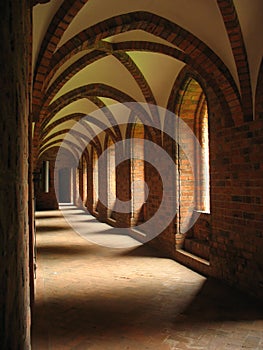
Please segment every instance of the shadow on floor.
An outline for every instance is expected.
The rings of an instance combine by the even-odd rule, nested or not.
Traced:
[[[92,246],[89,247],[85,246],[86,247],[75,245],[77,246],[68,246],[58,245],[60,246],[48,245],[45,246],[43,245],[37,247],[37,254],[40,254],[44,256],[50,255],[50,257],[54,258],[57,256],[62,256],[60,255],[66,256],[66,255],[70,256],[74,255],[78,255],[82,254],[83,255],[87,255],[93,252]]]
[[[129,250],[123,251],[119,251],[119,255],[122,256],[141,257],[153,257],[166,258],[170,258],[168,255],[156,249],[151,247],[146,244],[140,246]]]
[[[38,221],[39,220],[54,219],[61,218],[61,214],[55,214],[55,212],[53,216],[53,214],[48,215],[50,214],[45,214],[44,215],[45,211],[39,211],[37,212],[36,213],[35,217]]]
[[[182,314],[190,320],[198,322],[234,321],[251,320],[251,321],[263,319],[263,303],[247,295],[232,287],[228,286],[221,282],[212,278],[208,278],[194,299],[186,308]]]
[[[88,339],[90,344],[99,343],[105,338],[119,340],[130,337],[131,350],[137,348],[132,342],[140,333],[142,337],[155,337],[159,333],[165,334],[169,329],[169,333],[181,331],[188,332],[193,335],[196,330],[202,329],[206,331],[209,324],[214,333],[224,336],[224,332],[217,324],[230,321],[245,321],[252,322],[262,318],[261,305],[256,301],[212,279],[208,279],[199,292],[189,304],[185,305],[180,301],[176,302],[177,288],[170,291],[175,300],[169,299],[166,305],[159,305],[150,286],[140,290],[136,293],[132,292],[127,288],[116,290],[112,289],[111,293],[106,296],[102,293],[101,295],[91,290],[85,296],[76,292],[74,296],[66,295],[52,298],[48,302],[38,303],[35,307],[34,313],[39,317],[33,321],[35,325],[48,317],[49,321],[41,325],[41,333],[37,334],[38,342],[44,341],[49,332],[49,337],[60,344],[66,339]],[[240,332],[234,323],[232,333],[236,330]],[[85,346],[89,345],[86,340]],[[79,349],[90,349],[85,347]],[[228,337],[229,332],[225,332]]]
[[[66,227],[54,225],[42,226],[39,225],[37,228],[37,234],[40,233],[42,233],[40,234],[52,232],[63,231],[68,230],[68,227],[64,226]]]

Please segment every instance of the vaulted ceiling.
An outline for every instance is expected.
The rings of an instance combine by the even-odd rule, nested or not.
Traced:
[[[263,0],[164,0],[160,1],[154,0],[52,0],[47,3],[34,6],[33,15],[33,50],[32,59],[33,81],[33,108],[34,138],[40,154],[52,147],[58,147],[69,129],[84,115],[91,114],[94,110],[120,102],[134,101],[152,103],[166,108],[177,76],[187,64],[200,74],[209,84],[214,85],[216,89],[228,91],[229,101],[243,101],[243,112],[247,121],[253,114],[254,101],[258,74],[262,58],[263,8]],[[93,131],[96,127],[91,118],[89,126]]]

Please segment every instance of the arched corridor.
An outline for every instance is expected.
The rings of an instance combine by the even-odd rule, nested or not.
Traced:
[[[112,249],[94,244],[77,234],[68,224],[60,211],[42,211],[37,213],[37,268],[36,293],[33,335],[33,350],[121,350],[128,349],[132,350],[211,349],[262,349],[263,343],[261,311],[257,302],[238,292],[212,279],[208,279],[170,259],[154,249],[144,245],[136,248]],[[108,234],[106,225],[92,219],[93,217],[75,207],[70,207],[71,215],[75,215],[82,226],[88,223],[88,230]]]
[[[263,297],[263,131],[263,0],[56,0],[0,0],[1,51],[0,55],[0,350],[31,350],[34,330],[34,349],[134,348],[195,349],[262,348],[262,318],[259,314]],[[74,223],[74,228],[67,227],[67,220]],[[101,245],[91,244],[87,238]]]

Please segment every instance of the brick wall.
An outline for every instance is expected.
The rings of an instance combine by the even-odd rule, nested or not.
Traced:
[[[35,182],[35,188],[36,206],[36,210],[47,210],[58,209],[58,202],[55,190],[55,180],[54,176],[55,160],[51,158],[51,157],[48,153],[44,155],[46,156],[41,157],[38,163],[38,174],[37,179]],[[44,167],[45,161],[49,161],[49,188],[47,193],[45,190],[45,174]]]
[[[236,285],[252,294],[263,297],[263,261],[262,257],[263,239],[262,225],[263,219],[263,196],[262,192],[263,180],[263,166],[262,162],[263,142],[262,134],[263,130],[262,120],[255,120],[236,127],[228,128],[212,127],[211,148],[211,176],[212,180],[211,197],[211,212],[212,216],[211,239],[211,253],[210,257],[212,274],[225,280],[232,284]],[[217,122],[212,120],[212,125]]]

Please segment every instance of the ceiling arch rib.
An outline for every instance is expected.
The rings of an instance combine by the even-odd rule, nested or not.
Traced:
[[[47,106],[52,100],[58,91],[62,88],[64,84],[68,81],[76,74],[81,70],[87,66],[100,59],[104,57],[108,54],[106,53],[101,51],[95,50],[85,55],[72,64],[60,74],[47,90],[45,93],[43,100],[43,106]],[[54,73],[54,71],[52,71],[52,76]],[[49,83],[48,80],[47,83]]]
[[[86,3],[86,2],[90,0],[68,0],[63,2],[51,21],[47,30],[44,38],[41,45],[36,64],[36,68],[33,85],[33,98],[32,100],[34,117],[37,119],[37,113],[39,113],[39,106],[41,102],[41,94],[42,86],[47,69],[49,65],[50,60],[63,34],[66,30],[76,15]]]
[[[54,97],[53,90],[57,91],[56,86],[62,81],[68,80],[71,76],[71,73],[75,74],[80,70],[85,67],[85,65],[92,63],[94,58],[98,59],[110,54],[116,55],[119,53],[124,53],[128,51],[135,51],[154,52],[173,57],[185,62],[186,56],[183,52],[173,47],[166,45],[154,42],[138,41],[128,41],[124,42],[120,42],[111,44],[111,51],[101,51],[96,49],[96,47],[93,47],[93,51],[89,50],[88,54],[82,54],[81,58],[73,61],[75,62],[68,64],[72,59],[82,53],[81,51],[76,54],[65,62],[63,66],[60,61],[56,66],[54,66],[47,76],[43,87],[48,86],[48,90],[45,94],[44,103],[50,96]],[[85,53],[88,50],[84,50]],[[63,69],[64,65],[66,67]],[[60,71],[60,74],[57,73]]]
[[[67,140],[63,139],[65,138],[60,138],[60,139],[53,141],[47,144],[43,147],[39,153],[38,159],[39,158],[45,153],[45,152],[51,148],[56,147],[58,152],[59,148],[60,150],[61,145],[63,145],[62,147],[67,149],[67,150],[71,152],[71,153],[74,157],[78,165],[79,155],[82,150],[81,147],[76,145],[74,142]]]
[[[42,140],[41,145],[45,145],[45,143],[58,135],[63,133],[68,132],[73,129],[68,129],[63,128],[64,121],[72,121],[72,117],[73,118],[80,120],[78,124],[83,124],[88,131],[90,136],[87,141],[96,140],[96,136],[103,131],[106,131],[113,139],[117,140],[115,135],[111,130],[112,124],[110,120],[108,125],[103,123],[98,119],[92,116],[87,115],[85,118],[79,118],[85,114],[74,113],[70,116],[59,119],[54,122],[53,125],[51,124],[45,129],[43,131],[41,135]],[[138,105],[136,112],[139,116],[143,116],[144,120],[148,117],[148,123],[151,123],[151,119],[149,119],[149,114],[145,111],[139,108]],[[96,144],[98,149],[101,145],[98,138]],[[114,122],[117,126],[120,123],[114,117]],[[106,107],[105,110],[110,112],[110,108]],[[97,132],[94,131],[94,127],[97,127]],[[61,99],[64,104],[64,100],[62,97]],[[57,113],[57,107],[54,112]],[[126,102],[126,99],[123,100]],[[59,129],[62,128],[62,130]]]
[[[84,56],[83,52],[92,55],[93,51],[93,55],[97,53],[103,54],[104,52],[104,55],[113,53],[112,52],[113,48],[112,44],[105,41],[97,41],[99,42],[92,43],[87,49],[76,52],[72,57],[68,58],[66,58],[66,57],[62,60],[56,65],[51,68],[49,66],[49,69],[45,78],[43,85],[43,90],[46,90],[46,88],[50,83],[50,82],[54,80],[54,77],[56,77],[58,71],[62,71],[59,73],[62,73],[69,66],[77,60],[73,59],[76,57],[80,58]],[[79,63],[81,64],[81,60]]]
[[[115,44],[112,50],[112,54],[122,63],[131,75],[136,81],[146,101],[151,104],[161,104],[156,102],[155,98],[147,81],[141,71],[134,62],[129,55],[124,52],[119,44]],[[104,57],[104,53],[99,52],[96,50],[97,55],[94,56],[94,52],[88,54],[84,56],[80,59],[75,62],[64,71],[54,82],[50,87],[47,92],[44,99],[44,105],[48,104],[63,85],[68,81],[85,66],[93,62],[94,57],[99,60],[102,57]],[[160,55],[166,54],[173,57],[183,56],[182,52],[173,48],[157,43],[149,43],[145,42],[141,43],[135,43],[136,45],[131,42],[126,43],[125,50],[139,50],[137,49],[144,50],[146,47],[146,52],[150,52],[154,51],[157,53],[161,52]],[[166,79],[165,82],[167,86],[168,77],[163,76],[162,79]],[[175,80],[176,76],[173,79],[173,75],[169,74],[171,76],[168,78]],[[162,70],[158,74],[163,75]],[[155,112],[153,115],[154,116],[158,115]],[[156,75],[158,71],[156,69]]]
[[[75,88],[90,84],[103,84],[109,86],[125,93],[130,96],[135,100],[144,101],[144,97],[142,92],[137,82],[134,78],[120,61],[113,55],[106,55],[91,63],[86,65],[68,80],[64,84],[58,91],[50,103],[53,103],[57,98]]]
[[[253,119],[253,112],[252,91],[248,61],[246,49],[237,13],[233,2],[226,2],[223,0],[217,0],[218,6],[221,12],[229,39],[236,65],[242,97],[242,105],[244,112],[244,117],[245,121],[249,121]],[[239,45],[236,45],[238,41]]]
[[[191,60],[185,58],[186,55],[182,52],[173,48],[165,46],[165,45],[153,43],[139,42],[126,42],[122,43],[118,43],[114,44],[114,51],[118,51],[122,52],[122,50],[145,50],[150,52],[152,51],[156,52],[160,51],[164,54],[170,55],[174,57],[178,58],[191,64]],[[215,82],[211,82],[211,86],[215,87],[216,86]]]
[[[41,138],[43,138],[53,129],[57,126],[64,122],[68,121],[69,120],[75,120],[76,122],[80,120],[81,118],[85,116],[85,114],[83,113],[73,113],[56,120],[48,125],[47,127],[41,130]]]
[[[41,138],[44,139],[54,128],[55,127],[61,125],[62,123],[72,119],[76,121],[77,123],[80,119],[85,118],[87,122],[87,118],[88,118],[88,122],[92,125],[93,124],[102,130],[107,130],[107,131],[110,135],[111,139],[113,139],[115,143],[116,141],[117,143],[117,138],[116,136],[111,129],[108,129],[108,126],[104,123],[97,119],[91,116],[81,113],[75,113],[68,115],[50,124],[41,134]]]
[[[51,135],[47,135],[47,137],[43,139],[42,140],[40,143],[40,151],[47,145],[52,141],[52,142],[63,139],[67,133],[70,129],[67,129],[63,128],[59,131],[55,132]]]
[[[41,135],[40,141],[41,141],[45,142],[47,138],[49,138],[56,133],[59,132],[64,129],[71,130],[69,129],[74,128],[74,127],[77,122],[73,119],[69,119],[71,120],[66,121],[62,123],[61,123],[55,127],[51,130],[44,136]]]
[[[135,63],[131,58],[126,52],[122,52],[118,51],[120,52],[114,52],[113,54],[123,65],[133,77],[136,81],[142,92],[145,99],[148,103],[156,104],[156,101],[150,87],[141,71]]]
[[[183,28],[194,34],[209,46],[221,57],[228,67],[234,67],[234,61],[231,57],[231,48],[227,40],[227,35],[225,31],[223,22],[216,1],[198,0],[165,0],[161,2],[157,0],[147,0],[143,1],[139,0],[128,1],[118,0],[111,1],[99,0],[95,0],[87,3],[78,13],[76,18],[63,34],[60,41],[58,48],[61,46],[77,33],[88,27],[92,26],[111,17],[118,16],[125,13],[127,14],[136,11],[146,11],[163,17],[179,25]],[[236,1],[240,4],[240,0]],[[262,1],[260,0],[252,0],[255,1]]]
[[[103,84],[88,84],[90,85],[85,85],[70,91],[59,98],[55,101],[46,109],[41,113],[41,118],[39,123],[42,127],[46,124],[42,124],[48,116],[53,116],[57,113],[63,108],[71,103],[84,98],[89,98],[89,96],[95,97],[99,96],[108,97],[113,99],[119,102],[136,102],[133,98],[121,91],[110,86]]]
[[[69,112],[67,107],[70,107],[71,104],[75,104],[74,110],[80,110],[78,105],[76,101],[70,104],[63,108],[56,114],[52,113],[43,121],[42,127],[40,131],[40,135],[42,138],[46,135],[55,127],[61,124],[65,121],[73,119],[77,121],[83,118],[88,116],[89,123],[94,125],[98,128],[105,130],[109,128],[113,125],[113,130],[109,129],[109,133],[114,140],[120,140],[122,139],[120,130],[118,124],[113,115],[111,111],[105,104],[102,100],[95,96],[86,97],[99,108],[101,109],[101,116],[105,116],[104,121],[93,117],[89,114],[95,109],[90,110],[86,108],[85,112],[71,113],[67,113]],[[65,113],[61,113],[64,109]],[[82,106],[81,110],[83,110]],[[57,117],[59,114],[59,118]]]
[[[186,55],[191,57],[191,60],[195,62],[194,69],[199,70],[203,73],[205,70],[206,74],[205,79],[207,75],[212,76],[213,80],[217,81],[223,92],[224,97],[231,106],[231,112],[233,117],[238,124],[242,118],[242,111],[240,103],[240,96],[237,87],[231,74],[220,58],[208,47],[200,40],[193,35],[177,25],[163,18],[151,13],[143,12],[134,12],[127,14],[121,15],[107,20],[83,31],[71,39],[55,52],[50,65],[50,69],[61,61],[65,61],[77,52],[87,48],[93,43],[97,42],[106,37],[118,33],[126,31],[134,30],[139,28],[158,36],[179,47]]]
[[[107,53],[95,50],[81,58],[68,67],[61,75],[60,74],[46,92],[43,105],[48,105],[49,103],[54,97],[61,87],[77,73],[88,65],[106,56]],[[155,99],[152,93],[148,84],[143,75],[136,65],[126,53],[120,50],[116,50],[113,54],[127,69],[131,74],[137,82],[142,91],[145,98],[149,103],[156,103]]]
[[[46,131],[46,133],[42,135],[40,144],[40,148],[51,140],[57,138],[57,136],[64,134],[69,134],[73,135],[78,134],[76,139],[79,143],[79,137],[84,140],[85,144],[81,146],[86,149],[87,144],[91,142],[91,141],[96,144],[99,150],[101,146],[99,139],[97,135],[104,131],[105,132],[110,135],[111,138],[116,141],[116,137],[112,130],[107,127],[104,123],[102,123],[97,119],[91,116],[87,116],[83,115],[82,118],[77,117],[79,121],[77,125],[75,123],[74,117],[76,118],[76,115],[71,115],[64,118],[64,122],[56,123],[56,127]],[[72,124],[68,125],[67,121],[74,122],[73,129]]]
[[[111,126],[113,125],[113,129],[115,133],[114,137],[114,139],[116,134],[116,139],[120,141],[122,138],[121,132],[118,124],[113,114],[106,104],[102,100],[102,99],[97,96],[89,96],[89,98],[103,113],[107,119],[107,123],[108,121]]]
[[[154,96],[149,85],[140,70],[136,65],[129,55],[124,52],[116,51],[114,55],[121,63],[126,68],[129,73],[134,79],[142,92],[144,97],[147,102],[153,104],[157,104]],[[92,63],[94,57],[92,54],[92,60],[90,61],[90,54],[83,57],[67,68],[67,70],[59,77],[56,80],[47,91],[45,100],[44,104],[47,105],[50,101],[55,99],[54,95],[59,91],[65,83],[71,79],[73,75],[77,73],[84,67],[88,64]],[[103,56],[97,54],[97,59],[99,59]],[[104,106],[100,106],[101,109]]]
[[[73,150],[77,149],[77,151],[81,151],[81,153],[86,149],[87,145],[87,144],[91,144],[95,146],[97,150],[101,150],[101,145],[99,140],[98,137],[93,138],[91,135],[84,134],[81,132],[74,129],[63,129],[59,131],[58,131],[52,135],[51,135],[41,142],[40,147],[40,151],[41,153],[44,148],[50,147],[49,146],[54,144],[55,142],[60,145],[65,141],[71,142],[70,143],[73,148]]]
[[[79,113],[84,116],[89,115],[99,108],[102,111],[99,117],[100,121],[101,121],[107,124],[113,125],[115,124],[115,120],[109,108],[105,104],[102,100],[103,99],[105,100],[106,98],[94,96],[89,96],[85,95],[79,98],[74,101],[70,101],[63,106],[59,111],[56,110],[52,112],[45,110],[45,114],[46,116],[42,123],[39,127],[41,127],[40,133],[44,132],[47,127],[52,123],[60,120],[60,119],[72,114],[77,114]],[[115,104],[117,101],[112,100]],[[118,134],[115,129],[116,135]]]
[[[42,156],[49,150],[53,148],[58,152],[58,151],[60,148],[61,143],[63,139],[61,139],[57,141],[54,141],[48,145],[44,145],[46,146],[42,148],[40,152],[39,150],[38,157],[39,160],[41,157]],[[70,150],[66,148],[64,144],[63,147],[64,148],[68,151]]]
[[[94,96],[91,97],[97,97],[97,95],[101,95],[112,98],[117,95],[119,100],[121,95],[123,101],[127,102],[128,101],[133,101],[127,94],[121,93],[117,90],[110,87],[99,84],[93,84],[90,86],[85,86],[71,91],[54,102],[52,103],[46,111],[47,113],[47,119],[42,121],[47,123],[42,125],[42,130],[55,115],[64,107],[75,101],[84,97],[88,97],[92,92],[93,89]],[[109,117],[110,115],[109,124],[109,129],[113,125],[117,125],[116,119],[112,120],[114,118],[109,110],[106,107],[106,112]],[[105,105],[101,100],[99,104]],[[103,124],[96,123],[100,126]],[[95,120],[94,123],[95,125]],[[54,133],[54,128],[53,131]]]

